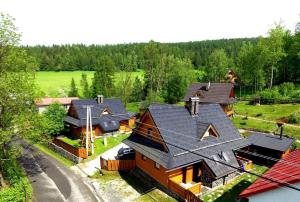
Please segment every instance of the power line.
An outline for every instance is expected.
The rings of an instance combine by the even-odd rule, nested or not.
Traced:
[[[190,153],[192,153],[207,159],[215,162],[220,163],[229,167],[239,170],[241,170],[241,168],[233,166],[229,164],[225,163],[221,161],[216,160],[210,157],[208,157],[204,155],[197,153],[194,151],[188,150],[184,148],[169,142],[165,140],[163,140],[167,143],[173,146],[181,149]],[[281,182],[277,179],[275,180],[270,178],[270,179],[267,178],[251,172],[249,171],[243,171],[245,172],[256,176],[259,177],[263,178],[270,181],[275,182],[284,186],[286,186],[290,188],[294,189],[298,191],[300,191],[300,188],[297,187],[291,184],[285,182]],[[160,129],[159,128],[159,127],[148,124],[143,123],[138,121],[135,121],[138,123],[147,125],[152,127]],[[167,129],[164,129],[170,131],[168,132],[176,133],[175,131],[171,131]],[[138,132],[141,132],[136,129],[132,129]],[[288,174],[281,173],[280,174],[286,175]],[[161,139],[158,139],[158,141],[161,141]],[[152,137],[153,138],[157,139],[158,138]],[[145,132],[144,135],[146,135]],[[189,138],[191,137],[189,136],[188,136]]]
[[[300,178],[295,177],[295,176],[284,173],[276,171],[277,170],[272,170],[275,172],[286,176],[291,177],[295,179],[298,179],[299,181]],[[146,130],[147,129],[139,128],[140,129]],[[144,131],[143,133],[145,135],[146,135]],[[159,139],[157,138],[153,137],[156,139]],[[137,130],[136,128],[135,130]],[[192,149],[191,151],[193,151]],[[175,156],[176,156],[176,155],[175,154]]]
[[[171,133],[176,134],[178,136],[184,136],[188,138],[192,138],[198,141],[199,141],[199,138],[191,137],[193,136],[188,136],[182,133],[178,133],[178,132],[156,126],[151,125],[146,123],[135,121],[141,124],[148,125],[146,126],[154,127],[160,130],[164,130]],[[217,146],[223,144],[227,144],[225,143],[236,141],[242,139],[244,139],[244,137],[243,137],[232,140],[224,141],[217,143],[207,140],[202,140],[200,141],[205,141],[210,143],[214,143],[211,145],[209,145],[204,148],[194,149],[196,150],[200,150],[211,147]],[[277,161],[281,160],[285,162],[290,165],[294,165],[295,167],[300,168],[300,164],[296,163],[288,162],[283,159],[279,159],[273,158],[273,162],[274,161],[278,162]],[[271,157],[269,157],[265,156],[266,159],[270,160]],[[199,145],[192,145],[195,147],[199,147]],[[257,154],[252,152],[253,155],[257,155]],[[115,116],[119,116],[117,115],[112,115]],[[262,157],[261,155],[260,157]]]
[[[280,185],[293,189],[297,191],[300,191],[300,188],[296,186],[286,182],[282,182],[275,178],[273,180],[271,177],[267,177],[260,175],[257,174],[249,171],[243,170],[239,167],[233,166],[227,163],[217,160],[214,159],[198,153],[194,151],[189,150],[183,147],[179,146],[167,141],[164,141],[171,145],[175,147],[189,152],[190,153],[200,156],[203,158],[213,161],[217,163],[219,163],[234,169],[239,170],[244,172],[261,178],[272,182],[274,183],[278,183]],[[132,129],[138,132],[136,133],[140,133],[141,131],[136,130],[138,129]],[[141,134],[145,135],[147,134],[143,133]],[[158,138],[154,137],[152,137],[156,139]],[[159,138],[158,140],[160,140]],[[282,174],[281,172],[280,174]]]

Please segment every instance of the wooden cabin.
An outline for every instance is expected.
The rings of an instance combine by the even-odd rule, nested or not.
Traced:
[[[116,98],[109,99],[105,99],[101,96],[98,96],[97,99],[81,100],[73,100],[69,109],[67,115],[64,120],[65,124],[69,127],[70,131],[70,135],[74,138],[80,138],[86,132],[87,112],[86,106],[91,106],[92,126],[93,132],[95,136],[101,136],[105,134],[112,134],[118,131],[125,132],[130,132],[135,123],[135,119],[130,113],[126,111],[124,106],[120,99]]]
[[[141,117],[136,129],[124,143],[136,150],[136,166],[150,177],[171,191],[175,193],[182,199],[186,199],[187,194],[199,195],[203,186],[212,187],[225,184],[229,180],[236,176],[236,169],[231,168],[220,163],[213,162],[216,160],[225,162],[233,166],[239,166],[238,162],[233,152],[233,149],[244,147],[246,143],[222,109],[219,104],[199,104],[196,98],[190,100],[189,107],[161,104],[152,104]],[[207,156],[215,160],[206,159],[200,155],[196,155],[186,151],[186,149],[194,151]],[[224,144],[218,144],[221,140]]]
[[[210,83],[193,83],[188,89],[186,94],[184,98],[186,105],[188,104],[191,97],[197,97],[199,98],[199,102],[200,104],[205,103],[215,103],[220,104],[225,113],[229,116],[232,116],[234,112],[233,109],[233,105],[236,101],[234,91],[234,84],[230,83],[212,83],[208,82]]]

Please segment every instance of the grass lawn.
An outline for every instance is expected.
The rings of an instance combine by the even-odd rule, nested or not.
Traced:
[[[96,158],[98,156],[108,150],[116,146],[121,143],[122,140],[126,139],[129,135],[127,134],[118,134],[114,136],[115,137],[111,136],[107,137],[107,145],[105,148],[104,143],[104,138],[101,138],[95,139],[95,151],[94,155],[93,155],[88,158],[92,159]]]
[[[209,193],[201,197],[202,200],[206,202],[220,202],[229,201],[227,202],[235,201],[239,194],[254,182],[258,177],[254,176],[255,175],[248,174],[244,173],[246,174],[241,175],[234,179],[229,183],[221,187],[216,189]],[[253,169],[254,170],[250,171],[260,175],[264,173],[267,169],[267,167],[256,165],[254,165]]]
[[[115,192],[113,194],[125,201],[144,202],[174,202],[178,200],[176,200],[155,187],[149,184],[148,182],[133,175],[128,172],[107,171],[103,170],[104,174],[102,177],[98,173],[91,177],[95,179],[100,183],[100,192],[103,192],[103,196],[111,200],[109,197],[111,189]]]
[[[61,140],[70,145],[71,145],[76,148],[80,148],[81,146],[81,139],[74,139],[74,140],[67,137],[62,137],[64,138],[58,138]]]
[[[255,117],[268,120],[274,121],[280,118],[285,117],[286,117],[297,112],[300,112],[300,104],[283,104],[263,105],[250,105],[245,101],[241,101],[234,105],[234,109],[237,114],[238,114]]]
[[[249,118],[247,119],[239,117],[233,117],[232,120],[235,126],[238,128],[253,130],[255,130],[263,132],[272,132],[276,130],[277,130],[277,126],[275,123],[271,123],[265,122],[258,120],[254,120]],[[284,127],[284,134],[285,134],[296,139],[300,140],[300,128],[293,127],[286,125]],[[278,133],[279,133],[279,131],[275,131]]]
[[[68,159],[65,158],[59,154],[49,149],[46,145],[37,143],[33,145],[43,152],[56,159],[65,165],[65,166],[70,167],[76,164],[73,163],[73,162]]]
[[[82,93],[82,90],[80,84],[81,76],[82,72],[87,74],[88,81],[91,86],[94,71],[62,71],[58,72],[52,71],[41,71],[36,73],[36,77],[35,80],[36,84],[40,89],[41,90],[46,93],[47,96],[52,97],[58,97],[63,96],[60,94],[65,94],[67,95],[69,90],[72,77],[74,78],[75,82],[80,94]],[[135,72],[131,73],[134,80],[136,76],[141,78],[144,76],[144,72],[141,70]],[[117,83],[118,81],[122,76],[123,72],[117,72],[114,78],[114,82]],[[63,93],[59,92],[61,91],[65,92]]]

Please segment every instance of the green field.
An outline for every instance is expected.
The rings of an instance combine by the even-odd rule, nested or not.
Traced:
[[[80,94],[82,91],[80,84],[81,76],[82,72],[87,74],[89,84],[93,83],[92,82],[93,75],[93,71],[62,71],[58,72],[52,71],[41,71],[36,73],[36,77],[35,80],[36,84],[40,90],[44,92],[46,96],[53,97],[62,97],[67,96],[69,90],[72,77],[73,77],[77,86]],[[132,76],[134,80],[137,76],[141,78],[144,76],[144,72],[141,69],[140,71],[132,72]],[[117,83],[118,81],[124,73],[122,72],[117,72],[114,78],[114,82]]]
[[[267,120],[274,121],[281,118],[286,117],[297,112],[300,112],[300,104],[282,104],[262,105],[250,105],[245,101],[241,101],[234,105],[234,109],[237,114],[242,115],[254,117]]]

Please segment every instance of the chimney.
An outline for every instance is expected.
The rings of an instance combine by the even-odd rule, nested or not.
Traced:
[[[104,99],[103,95],[97,95],[97,104],[102,104],[104,100]]]
[[[210,85],[211,85],[210,81],[209,81],[206,87],[206,91],[208,91],[210,89]]]
[[[198,115],[198,109],[199,101],[200,101],[199,97],[191,97],[189,101],[189,109],[192,116],[194,116]]]

